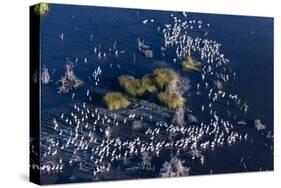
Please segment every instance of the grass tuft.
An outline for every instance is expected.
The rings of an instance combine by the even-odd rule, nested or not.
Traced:
[[[143,75],[142,81],[141,79],[142,85],[148,92],[153,92],[157,91],[157,89],[154,83],[153,78],[151,75],[145,75],[144,77]]]
[[[166,90],[171,84],[175,84],[178,80],[179,79],[177,73],[171,69],[165,68],[161,68],[159,69],[155,69],[153,72],[153,79],[155,84],[159,90]]]
[[[160,102],[161,103],[165,106],[169,108],[170,109],[176,109],[184,106],[185,100],[178,92],[162,92],[158,94],[158,98]]]
[[[162,105],[167,107],[170,109],[176,109],[184,106],[185,100],[179,93],[177,86],[179,78],[178,74],[174,70],[166,68],[162,68],[158,69],[155,69],[152,74],[148,74],[144,76],[140,79],[136,79],[135,77],[127,75],[123,75],[118,78],[119,83],[127,95],[135,97],[140,97],[146,94],[146,93],[160,91],[158,95],[159,100]]]
[[[36,4],[34,7],[34,11],[38,16],[42,16],[46,14],[48,14],[46,13],[50,10],[49,9],[48,3],[38,3],[40,4]]]
[[[107,93],[103,98],[103,101],[108,110],[116,110],[124,108],[127,108],[129,106],[129,102],[121,93],[117,92],[109,92],[111,93]]]
[[[153,81],[150,75],[146,75],[141,79],[137,79],[132,76],[126,75],[122,75],[124,76],[120,76],[118,79],[120,86],[124,89],[125,93],[131,96],[136,97],[140,97],[144,95],[149,92],[153,92],[157,90],[156,86],[155,86]]]
[[[193,59],[189,56],[184,60],[182,62],[182,69],[185,71],[201,71],[202,67],[201,62],[197,61]]]
[[[120,76],[118,79],[120,86],[124,89],[125,93],[129,95],[134,97],[138,97],[142,96],[146,93],[146,89],[143,85],[141,80],[137,79],[132,76],[127,75],[123,75],[124,76]]]

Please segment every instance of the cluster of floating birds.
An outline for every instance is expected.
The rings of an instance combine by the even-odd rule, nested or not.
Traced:
[[[202,97],[204,101],[197,111],[208,117],[205,121],[183,109],[177,112],[165,111],[155,115],[155,109],[148,104],[135,104],[135,109],[125,109],[119,112],[111,112],[92,103],[74,104],[69,113],[54,116],[51,123],[46,120],[41,142],[41,166],[32,166],[40,169],[42,173],[53,173],[62,172],[65,166],[78,165],[81,171],[92,174],[94,178],[115,169],[120,164],[124,164],[132,158],[137,157],[141,159],[140,168],[153,172],[154,168],[151,159],[158,156],[165,150],[174,151],[170,161],[165,162],[159,172],[160,177],[189,175],[190,168],[184,166],[183,162],[177,156],[184,154],[204,165],[205,161],[204,151],[210,150],[239,142],[246,142],[249,138],[248,133],[239,131],[235,126],[247,124],[243,119],[239,120],[235,119],[225,120],[229,117],[235,117],[237,112],[228,110],[226,114],[217,110],[219,105],[233,106],[244,114],[248,112],[248,106],[238,95],[223,90],[223,85],[236,77],[236,73],[227,68],[229,61],[220,51],[221,44],[215,41],[190,35],[190,30],[196,28],[201,29],[210,25],[204,23],[200,20],[186,20],[187,14],[183,13],[183,21],[172,14],[173,22],[163,25],[163,36],[164,46],[161,51],[171,50],[175,52],[175,62],[179,62],[188,56],[200,57],[203,67],[200,76],[200,82],[191,84],[196,90],[193,96]],[[59,91],[64,92],[74,88],[78,83],[71,66],[67,64],[67,73],[61,80],[62,85]],[[94,48],[93,52],[100,59],[105,58],[109,55],[117,56],[125,51],[117,50],[116,41],[111,49],[102,52],[100,45]],[[138,49],[147,57],[153,57],[153,53],[148,45],[138,38]],[[160,117],[162,113],[181,117],[181,121],[189,120],[181,125],[178,121],[173,121]],[[102,71],[99,66],[92,74],[96,87],[100,81]],[[256,119],[255,126],[257,130],[264,130],[266,126]],[[143,20],[142,24],[153,23],[155,19]],[[89,89],[85,94],[92,100]],[[137,114],[136,109],[144,112]],[[45,74],[49,71],[43,70]]]
[[[224,63],[225,64],[229,62],[229,60],[224,57],[224,54],[220,54],[219,47],[220,49],[221,44],[216,41],[202,38],[198,37],[193,38],[195,37],[190,36],[190,31],[189,33],[190,28],[184,23],[188,23],[189,22],[184,22],[182,23],[177,21],[176,17],[174,25],[168,24],[163,28],[164,42],[164,47],[161,48],[164,50],[170,47],[175,47],[176,49],[176,53],[177,59],[181,60],[189,56],[193,53],[199,54],[200,57],[202,61],[206,59],[208,63],[212,63],[215,61],[220,61],[220,64]]]
[[[97,56],[96,57],[100,60],[105,59],[109,57],[119,57],[120,55],[125,53],[126,52],[125,50],[121,50],[117,48],[117,42],[115,41],[112,47],[107,49],[103,49],[101,44],[97,45],[99,46],[94,46],[93,49],[93,54]]]
[[[181,61],[188,56],[198,57],[202,63],[203,67],[201,73],[201,81],[198,83],[193,83],[197,89],[196,95],[200,95],[204,92],[207,93],[209,103],[201,106],[202,112],[207,111],[207,107],[211,116],[214,112],[213,107],[219,100],[220,102],[224,99],[228,100],[226,101],[227,105],[230,105],[230,101],[235,102],[239,109],[245,113],[247,113],[248,109],[247,103],[242,103],[242,99],[236,94],[223,91],[223,85],[231,80],[236,78],[236,73],[226,66],[230,62],[220,50],[221,44],[216,41],[205,38],[201,38],[198,36],[193,36],[189,33],[191,29],[196,26],[201,30],[204,21],[198,20],[189,20],[183,21],[172,14],[173,20],[173,24],[166,24],[163,29],[164,43],[164,50],[168,50],[171,49],[175,51],[176,56],[174,62]],[[183,13],[183,16],[186,17],[186,13]],[[209,28],[209,23],[205,25]]]
[[[81,171],[85,171],[94,175],[110,171],[113,164],[120,161],[127,160],[133,156],[141,156],[149,154],[151,156],[158,156],[162,150],[174,150],[178,153],[183,152],[188,153],[194,160],[198,160],[204,165],[204,156],[201,152],[210,149],[214,149],[217,147],[221,147],[225,144],[231,145],[238,141],[240,142],[249,139],[247,134],[237,132],[233,130],[233,124],[218,117],[215,111],[210,124],[182,126],[161,120],[155,121],[152,115],[144,116],[128,111],[122,115],[83,103],[81,106],[74,104],[73,110],[68,115],[64,114],[54,118],[50,128],[57,133],[55,137],[42,137],[42,144],[46,146],[42,148],[43,155],[41,171],[48,173],[63,169],[63,165],[60,164],[62,152],[66,152],[70,155],[63,154],[63,160],[71,165],[78,163]],[[140,124],[142,128],[134,131],[141,135],[137,137],[128,139],[118,136],[118,133],[114,133],[116,129],[130,129],[136,120]],[[45,167],[51,162],[55,164],[49,168]],[[56,164],[54,160],[58,159]],[[145,169],[149,168],[145,165]]]
[[[147,20],[149,19],[146,19],[142,21],[143,24],[152,23],[154,23],[155,20],[153,19]]]
[[[98,68],[93,72],[92,76],[94,80],[94,85],[97,86],[98,86],[98,85],[100,81],[100,77],[102,73],[102,71],[99,65]],[[88,92],[87,91],[87,96],[89,96]]]

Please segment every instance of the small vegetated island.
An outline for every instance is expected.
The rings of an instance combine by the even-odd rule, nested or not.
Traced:
[[[169,108],[170,109],[175,109],[179,108],[183,106],[185,102],[185,100],[178,91],[177,86],[179,79],[179,78],[178,74],[171,69],[155,69],[153,73],[154,82],[157,87],[159,90],[158,99],[161,104]]]
[[[169,68],[160,68],[154,70],[153,73],[145,75],[141,78],[136,78],[130,75],[123,75],[118,78],[118,82],[125,94],[131,97],[141,97],[149,93],[157,93],[159,102],[160,104],[173,110],[184,106],[185,100],[182,96],[178,91],[177,86],[179,82],[179,77],[177,73],[173,69]],[[105,95],[103,99],[104,103],[108,110],[116,110],[129,107],[129,102],[123,94],[119,92],[110,92]],[[183,71],[201,71],[202,67],[200,62],[195,60],[189,56],[183,60],[181,65]]]
[[[126,99],[127,98],[120,93],[118,92],[110,92],[108,93],[103,97],[103,101],[105,105],[108,109],[109,110],[116,110],[124,108],[127,108],[129,105],[129,101]]]
[[[144,76],[142,79],[136,79],[135,77],[128,75],[122,75],[124,76],[120,76],[118,79],[119,84],[126,94],[133,97],[140,97],[150,92],[153,92],[157,90],[152,80],[149,75]]]
[[[185,71],[201,71],[202,67],[201,62],[197,61],[198,60],[193,59],[189,56],[183,60],[182,63],[182,69]]]

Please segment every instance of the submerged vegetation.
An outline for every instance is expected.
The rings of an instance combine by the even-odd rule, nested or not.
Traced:
[[[71,64],[66,64],[66,70],[65,74],[61,79],[57,81],[57,83],[61,83],[61,86],[57,89],[59,90],[58,93],[68,93],[70,90],[78,88],[83,82],[83,81],[76,77],[76,76],[73,71],[73,65]]]
[[[198,61],[193,59],[189,56],[184,60],[182,62],[182,69],[185,71],[201,71],[202,67],[201,62]]]
[[[254,125],[257,131],[261,131],[267,128],[266,127],[264,124],[262,124],[260,119],[256,119]]]
[[[129,102],[121,93],[117,92],[109,92],[111,93],[107,93],[103,98],[103,101],[105,105],[108,109],[109,110],[116,110],[128,107],[129,106]]]
[[[166,106],[171,109],[176,109],[182,107],[183,107],[185,100],[178,92],[161,92],[160,94],[159,92],[158,98],[160,102],[161,103],[165,106]]]
[[[179,107],[176,111],[173,118],[173,122],[177,124],[178,125],[182,125],[180,126],[184,125],[185,122],[184,107]]]
[[[48,70],[44,65],[43,68],[41,76],[42,84],[47,85],[50,81],[50,75]]]
[[[143,42],[145,41],[141,41],[138,37],[138,47],[139,51],[143,53],[145,56],[145,57],[150,58],[154,57],[153,56],[153,52],[154,51],[150,50],[150,46],[147,45]]]
[[[46,13],[50,10],[49,9],[48,3],[38,3],[40,4],[36,4],[34,7],[34,11],[38,16],[42,16],[46,14],[48,14]]]
[[[161,177],[174,177],[185,176],[189,175],[190,169],[189,167],[185,167],[183,164],[183,161],[182,161],[176,157],[172,157],[170,161],[169,162],[167,161],[163,164],[161,170],[160,168],[160,173]]]

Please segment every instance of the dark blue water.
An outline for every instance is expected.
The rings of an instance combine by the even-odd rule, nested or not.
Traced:
[[[49,117],[53,114],[66,109],[74,103],[82,102],[86,98],[85,93],[87,89],[94,89],[93,82],[89,77],[99,65],[103,71],[99,88],[112,88],[118,90],[115,80],[119,76],[125,74],[133,74],[136,78],[151,72],[156,68],[163,66],[162,62],[172,62],[167,65],[177,70],[181,69],[179,65],[172,63],[175,53],[171,51],[162,56],[160,48],[164,42],[161,30],[166,23],[172,23],[173,19],[170,15],[172,12],[142,10],[60,5],[51,4],[47,15],[41,18],[41,65],[45,65],[49,69],[52,82],[46,86],[42,86],[41,92],[42,102],[42,119]],[[249,106],[249,112],[245,118],[250,123],[259,118],[267,127],[267,131],[273,132],[273,18],[268,18],[188,13],[187,19],[201,20],[205,23],[209,23],[211,27],[205,27],[200,30],[189,31],[192,37],[203,37],[204,33],[208,32],[207,39],[215,40],[222,44],[220,51],[230,60],[229,68],[236,73],[236,78],[226,84],[225,90],[239,95]],[[203,167],[197,162],[187,164],[191,167],[190,175],[209,174],[211,169],[214,173],[221,173],[266,170],[273,170],[273,151],[269,148],[274,144],[266,138],[266,132],[259,134],[252,126],[243,130],[251,134],[251,141],[244,143],[239,143],[232,146],[206,152],[206,161]],[[57,93],[58,84],[56,82],[65,73],[65,64],[71,60],[74,64],[74,72],[84,83],[79,89],[63,94]],[[98,59],[94,52],[94,48],[100,45],[100,50],[104,51],[113,47],[115,40],[117,49],[126,51],[117,57],[108,55],[106,58]],[[143,39],[150,46],[154,53],[154,58],[147,58],[138,51],[137,38]],[[72,182],[69,178],[72,174],[66,171],[56,177],[56,182]],[[199,113],[198,98],[190,96],[189,105],[194,107],[194,111]],[[194,89],[196,85],[192,85],[199,77],[195,72],[187,76],[191,79],[191,85]],[[245,170],[240,162],[242,156],[248,164]],[[146,24],[141,23],[145,19],[155,19],[154,23]],[[155,166],[161,166],[163,158],[155,161]],[[46,182],[52,182],[51,177],[44,176]],[[172,13],[179,17],[183,15],[177,11]],[[61,33],[65,34],[63,41],[58,37]],[[88,180],[79,177],[74,182]],[[147,177],[155,177],[155,174],[151,174]],[[160,25],[161,31],[156,30]],[[86,56],[87,63],[83,62]],[[71,99],[74,92],[75,98]]]

